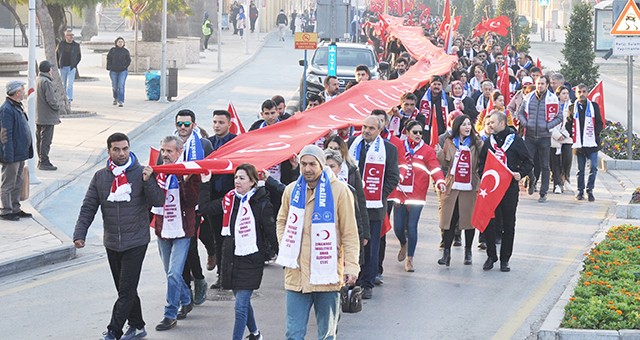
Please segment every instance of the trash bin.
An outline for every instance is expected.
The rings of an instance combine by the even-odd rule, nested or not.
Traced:
[[[159,70],[152,70],[145,72],[145,85],[147,100],[154,101],[159,100],[160,96],[160,78],[161,78]]]
[[[170,102],[172,97],[177,97],[178,93],[178,70],[176,66],[176,60],[169,60],[169,65],[167,75],[167,97]]]

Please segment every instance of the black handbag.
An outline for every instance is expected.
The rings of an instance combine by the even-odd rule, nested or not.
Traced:
[[[362,309],[362,288],[359,286],[343,286],[340,291],[340,298],[341,308],[343,313],[359,313]]]

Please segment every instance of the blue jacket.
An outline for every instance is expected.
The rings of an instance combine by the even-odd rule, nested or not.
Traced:
[[[23,109],[22,104],[11,99],[7,98],[4,104],[0,108],[0,163],[12,163],[26,160],[32,158],[34,154],[32,142],[32,137],[28,122],[27,116]]]

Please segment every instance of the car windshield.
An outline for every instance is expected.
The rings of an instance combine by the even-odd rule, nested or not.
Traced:
[[[361,64],[368,66],[371,69],[375,68],[374,55],[369,49],[361,48],[337,47],[337,63],[341,66],[346,66],[355,67]],[[328,62],[328,47],[321,47],[316,50],[311,64],[318,66],[327,66]]]

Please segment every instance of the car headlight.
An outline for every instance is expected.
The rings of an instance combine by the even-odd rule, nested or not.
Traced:
[[[306,80],[311,83],[323,85],[323,77],[320,76],[315,74],[308,74]]]

